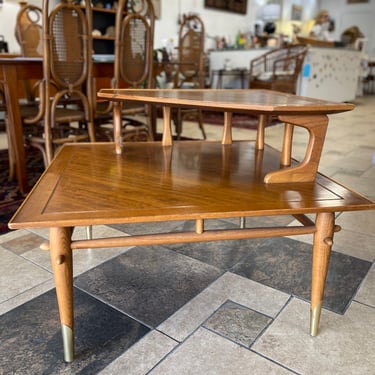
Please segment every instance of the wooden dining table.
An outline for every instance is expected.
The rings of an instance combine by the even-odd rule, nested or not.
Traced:
[[[63,146],[9,223],[10,229],[33,228],[49,228],[50,234],[49,248],[54,275],[60,316],[65,360],[69,362],[74,359],[73,264],[72,252],[80,249],[214,241],[268,237],[293,236],[309,234],[313,236],[312,263],[310,335],[317,336],[325,284],[334,234],[341,229],[335,223],[335,212],[375,210],[375,203],[365,197],[321,174],[317,170],[328,122],[327,115],[352,110],[352,104],[328,102],[269,91],[252,90],[102,90],[98,96],[114,101],[115,119],[115,143],[67,144]],[[179,106],[224,111],[226,120],[221,141],[173,141],[171,134],[171,109]],[[119,127],[120,103],[128,100],[163,105],[164,123],[162,141],[146,142],[121,142]],[[72,235],[75,226],[160,222],[192,219],[195,223],[195,230],[152,234],[73,240]],[[232,141],[230,117],[234,110],[258,115],[261,119],[257,139],[253,141]],[[282,152],[268,146],[264,140],[262,116],[277,116],[286,123]],[[298,221],[298,225],[248,228],[240,218],[291,215]],[[293,126],[305,127],[310,135],[305,160],[297,162],[291,156]],[[205,229],[205,220],[236,218],[243,224],[234,229]]]
[[[26,164],[22,121],[21,117],[19,101],[20,97],[19,88],[25,81],[32,80],[40,80],[43,76],[43,58],[29,58],[28,57],[0,57],[0,82],[2,83],[7,109],[9,138],[11,143],[15,165],[15,171],[19,189],[23,194],[30,190],[27,179],[27,168]],[[94,60],[93,67],[93,77],[98,80],[113,77],[113,59],[103,60]]]

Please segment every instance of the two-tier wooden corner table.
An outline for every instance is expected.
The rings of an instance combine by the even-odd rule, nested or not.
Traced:
[[[207,241],[309,234],[314,235],[310,331],[311,335],[317,335],[325,282],[334,232],[340,230],[335,224],[335,212],[374,209],[375,203],[318,173],[317,169],[328,123],[327,115],[353,109],[352,104],[340,104],[299,97],[287,94],[255,90],[102,90],[98,96],[114,101],[115,118],[119,119],[121,101],[132,100],[163,105],[164,127],[162,142],[121,143],[118,135],[120,122],[115,120],[116,143],[71,144],[63,147],[9,223],[9,228],[50,227],[50,251],[54,274],[62,329],[65,361],[73,361],[73,295],[72,249]],[[171,135],[171,109],[173,105],[223,111],[226,120],[221,141],[173,141]],[[192,220],[196,222],[195,231],[72,241],[71,237],[74,226],[87,226],[103,224],[173,221],[174,220]],[[206,230],[204,224],[206,219],[287,215],[296,217],[300,224],[295,226],[264,228],[249,228],[239,225],[238,229]],[[230,121],[232,111],[250,112],[259,116],[259,130],[256,141],[232,141]],[[282,153],[263,144],[265,116],[277,116],[286,122]],[[291,157],[293,126],[301,126],[307,129],[310,135],[305,160],[298,164]],[[305,214],[317,214],[314,221]]]

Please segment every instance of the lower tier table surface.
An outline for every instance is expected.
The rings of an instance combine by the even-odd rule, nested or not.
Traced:
[[[283,184],[264,183],[263,179],[267,173],[279,169],[280,152],[268,147],[263,150],[256,150],[253,142],[242,141],[227,145],[216,142],[182,141],[166,147],[159,142],[125,144],[122,155],[117,155],[112,143],[70,145],[64,146],[9,224],[10,228],[91,225],[136,222],[252,216],[256,216],[361,210],[375,207],[373,202],[318,173],[314,182]]]
[[[318,173],[314,181],[299,183],[265,183],[264,176],[269,172],[280,168],[280,153],[269,147],[260,150],[255,147],[255,143],[246,141],[223,145],[219,142],[179,141],[167,147],[160,142],[125,143],[122,153],[118,154],[113,143],[99,143],[64,145],[9,223],[9,228],[50,227],[49,247],[56,288],[61,324],[65,360],[69,362],[74,359],[73,265],[72,251],[76,249],[177,243],[308,234],[313,234],[310,335],[317,336],[327,273],[334,232],[341,229],[334,224],[336,212],[345,211],[375,209],[375,203],[355,192]],[[72,233],[75,226],[88,226],[106,224],[169,221],[174,220],[196,220],[196,231],[139,235],[72,241]],[[301,225],[276,227],[205,230],[203,220],[233,217],[287,215],[293,215]],[[312,219],[305,214],[316,214],[316,220]]]

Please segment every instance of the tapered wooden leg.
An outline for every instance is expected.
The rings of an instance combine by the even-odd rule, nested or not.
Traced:
[[[310,326],[310,332],[311,336],[316,336],[318,333],[323,297],[331,250],[333,244],[334,222],[334,213],[317,213],[316,226],[317,231],[314,235],[313,252],[312,275],[311,307]]]
[[[222,144],[232,144],[232,112],[224,112],[224,123],[222,140]]]
[[[113,105],[113,116],[114,130],[114,134],[115,150],[116,154],[121,154],[122,152],[122,136],[121,132],[122,128],[122,107],[120,102],[114,102]]]
[[[281,155],[281,160],[280,164],[283,166],[290,166],[291,164],[292,147],[293,133],[294,128],[293,124],[285,123],[284,128],[284,137],[282,150]]]
[[[264,142],[265,136],[265,127],[267,120],[267,116],[265,115],[260,115],[258,121],[257,131],[256,140],[256,144],[255,148],[258,150],[263,150],[265,141]]]
[[[73,305],[73,267],[71,243],[72,228],[50,228],[50,249],[51,261],[54,274],[55,284],[61,324],[64,350],[64,359],[67,363],[73,361],[74,355],[74,328]]]
[[[173,142],[172,138],[171,127],[171,107],[165,106],[163,108],[163,128],[162,145],[165,146],[171,146]]]

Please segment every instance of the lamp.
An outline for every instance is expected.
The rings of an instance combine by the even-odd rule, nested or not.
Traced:
[[[266,21],[271,21],[276,20],[280,18],[281,8],[280,4],[274,3],[270,3],[272,4],[267,4],[259,8],[257,14],[257,18]]]
[[[264,32],[268,34],[272,34],[275,32],[276,28],[274,21],[280,18],[281,8],[280,4],[274,3],[270,3],[260,7],[257,13],[257,17],[265,22],[264,28]]]

